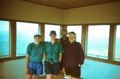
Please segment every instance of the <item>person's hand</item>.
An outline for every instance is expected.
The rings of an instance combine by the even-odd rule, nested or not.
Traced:
[[[62,70],[62,72],[65,72],[65,67],[63,67]]]
[[[25,72],[24,72],[27,76],[29,73],[29,72],[28,68],[25,68]]]
[[[58,39],[54,39],[58,42],[62,41],[59,39]]]
[[[79,67],[82,65],[78,64]]]

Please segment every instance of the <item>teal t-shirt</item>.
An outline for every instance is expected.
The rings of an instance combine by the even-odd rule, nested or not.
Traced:
[[[50,43],[52,42],[45,42],[44,47],[45,48],[46,60],[47,61],[49,62],[49,58],[50,60],[52,58],[54,63],[59,62],[59,54],[62,53],[63,53],[63,48],[61,43],[57,42],[56,42],[53,44]]]
[[[40,42],[39,44],[31,43],[28,45],[26,53],[29,55],[29,61],[32,62],[42,62],[44,50],[44,42]]]

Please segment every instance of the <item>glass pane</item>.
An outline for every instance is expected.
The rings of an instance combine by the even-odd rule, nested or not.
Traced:
[[[0,58],[7,57],[9,57],[9,21],[0,21]]]
[[[110,25],[90,25],[88,29],[88,39],[87,52],[87,56],[96,57],[97,58],[108,59],[108,51],[109,37]]]
[[[120,61],[120,25],[117,26],[116,38],[115,51],[115,59],[116,61]]]
[[[76,41],[81,43],[81,39],[82,27],[81,25],[75,25],[73,26],[69,26],[67,27],[68,33],[72,31],[76,33]]]
[[[38,32],[38,24],[34,23],[29,23],[21,22],[17,22],[17,35],[16,39],[17,37],[17,42],[16,51],[16,53],[17,51],[16,56],[22,56],[26,55],[26,49],[28,44],[32,42],[34,42],[34,37],[33,39],[34,33]]]
[[[60,38],[60,25],[51,25],[45,24],[45,41],[50,41],[50,39],[49,35],[51,30],[55,30],[57,34],[57,37],[55,38]]]

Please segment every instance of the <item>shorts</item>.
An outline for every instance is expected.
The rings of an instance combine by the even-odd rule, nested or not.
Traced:
[[[60,64],[60,70],[62,70],[63,69],[62,62]]]
[[[60,73],[60,62],[55,63],[51,64],[49,62],[45,61],[44,63],[45,67],[45,73],[48,74],[59,75]]]
[[[29,74],[31,75],[35,74],[33,75],[41,76],[39,75],[43,74],[43,65],[41,61],[40,63],[34,62],[29,62],[28,65]]]
[[[60,65],[60,70],[64,69],[63,68],[63,60],[61,60]]]
[[[72,68],[65,68],[65,71],[66,75],[69,75],[73,77],[78,78],[81,76],[81,66],[79,67],[80,66],[76,66]]]

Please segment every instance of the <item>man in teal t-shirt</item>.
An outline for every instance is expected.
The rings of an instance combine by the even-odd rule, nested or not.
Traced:
[[[27,49],[27,53],[29,56],[29,62],[42,62],[43,57],[42,56],[44,49],[43,48],[44,44],[45,43],[41,42],[38,44],[32,43],[28,45]]]
[[[34,38],[34,42],[29,44],[27,47],[27,49],[26,54],[27,52],[26,59],[25,74],[27,75],[27,79],[32,79],[32,75],[34,74],[34,79],[39,79],[39,77],[43,72],[43,66],[42,62],[44,49],[44,44],[45,43],[41,42],[41,35],[39,33],[35,33]]]
[[[46,42],[44,46],[45,47],[46,61],[49,62],[50,60],[48,59],[52,59],[53,61],[53,63],[61,62],[59,60],[59,56],[62,52],[63,54],[62,44],[57,42],[56,41],[53,45],[51,42]]]
[[[56,31],[51,31],[50,34],[51,41],[50,42],[46,42],[44,45],[45,51],[44,55],[45,67],[45,72],[47,75],[47,79],[56,79],[57,75],[61,74],[60,73],[60,64],[62,57],[63,50],[62,45],[60,42],[57,42],[55,41],[56,37]]]

